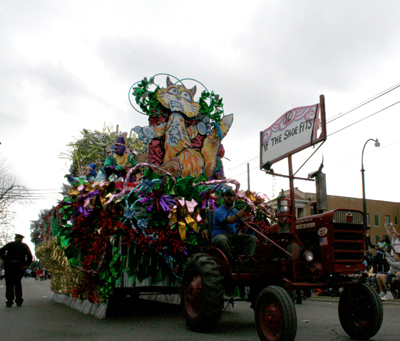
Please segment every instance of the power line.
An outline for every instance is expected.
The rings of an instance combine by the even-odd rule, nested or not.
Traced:
[[[61,190],[62,189],[38,189],[20,188],[13,188],[10,190],[17,190],[29,192],[44,192],[42,193],[57,192]],[[8,190],[8,188],[0,187],[0,190]]]
[[[400,101],[398,101],[374,113],[359,120],[353,123],[338,130],[328,135],[329,136],[330,136],[345,129],[354,125],[362,121],[379,113],[387,109],[392,107],[397,104],[400,103]]]
[[[17,198],[28,198],[35,197],[40,198],[51,197],[55,197],[58,195],[56,194],[47,195],[49,194],[38,195],[24,194],[15,194],[11,196],[8,197]],[[61,197],[61,194],[60,195]]]
[[[17,197],[21,198],[38,197],[52,197],[60,195],[63,195],[60,193],[56,193],[48,194],[42,193],[44,194],[40,194],[22,193],[11,193],[11,196],[9,192],[8,195],[3,197]]]
[[[399,87],[400,87],[400,83],[396,85],[395,85],[392,87],[364,101],[352,108],[344,112],[338,114],[329,120],[328,119],[327,124],[332,122],[340,118],[341,118],[355,110],[373,101],[394,90]]]
[[[60,191],[60,189],[28,189],[28,191]]]
[[[344,163],[351,160],[359,157],[360,156],[355,156],[350,158],[336,163],[332,165],[326,165],[326,167],[331,167],[339,164]],[[399,141],[393,142],[392,144],[386,145],[380,148],[383,149],[389,147],[398,143],[400,143],[400,139]],[[247,170],[234,176],[232,177],[235,178],[244,174],[247,174]],[[252,170],[259,169],[259,166],[257,166],[255,167],[250,169],[249,171],[251,172]],[[254,160],[253,158],[252,160]]]
[[[234,176],[234,178],[238,177],[239,176],[247,173],[247,170],[243,172]],[[257,166],[249,170],[250,171],[257,169],[259,169],[259,166]]]
[[[335,166],[355,159],[359,159],[360,155],[355,155],[357,156],[354,156],[345,160],[340,161],[330,165],[331,164],[326,164],[325,166],[326,168]],[[366,152],[366,154],[379,151],[379,149],[380,149],[382,149],[390,147],[398,143],[400,143],[400,139],[399,141],[394,142],[388,145],[380,146],[381,147],[378,149],[374,149],[370,151]]]
[[[252,160],[251,158],[250,160],[243,163],[239,165],[229,169],[228,171],[230,171],[243,165],[260,157],[258,155],[256,158],[255,156]]]
[[[60,200],[62,197],[61,189],[36,189],[30,190],[32,189],[27,189],[13,188],[5,194],[3,200],[16,200],[14,201],[23,200]],[[0,188],[0,193],[8,189],[6,188]]]
[[[53,197],[47,196],[45,197],[16,197],[12,198],[12,202],[21,201],[21,200],[25,201],[36,200],[60,200],[62,199],[61,195],[60,197]]]
[[[3,196],[5,197],[35,197],[52,196],[61,195],[61,193],[39,193],[21,192],[16,192],[10,191]]]
[[[343,117],[349,113],[363,106],[392,91],[399,87],[400,87],[400,83],[382,92],[363,102],[353,108],[348,110],[348,111],[341,113],[335,116],[326,123],[327,124],[328,124],[334,121],[339,118]],[[400,103],[400,101],[398,101],[376,112],[357,121],[334,132],[330,134],[327,135],[330,136],[336,133],[354,125],[381,112],[399,103]],[[257,156],[245,162],[227,170],[228,172],[237,168],[243,165],[260,157],[261,156]],[[257,167],[256,167],[252,169],[259,168]],[[242,172],[240,175],[243,174]]]

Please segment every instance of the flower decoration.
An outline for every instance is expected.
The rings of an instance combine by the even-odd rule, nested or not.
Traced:
[[[218,200],[217,196],[215,194],[216,189],[218,189],[218,185],[216,188],[210,188],[207,190],[200,193],[200,196],[203,200],[201,204],[201,209],[210,208],[214,210],[216,209],[216,205],[215,204]]]

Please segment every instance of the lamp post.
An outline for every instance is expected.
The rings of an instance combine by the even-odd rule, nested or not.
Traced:
[[[364,230],[368,229],[367,228],[367,224],[366,220],[367,214],[366,206],[365,187],[365,182],[364,173],[365,171],[363,163],[364,151],[366,146],[369,141],[374,141],[375,143],[375,147],[380,147],[380,143],[379,143],[378,139],[368,139],[365,143],[362,150],[361,164],[362,168],[361,167],[362,179],[362,185],[363,205],[363,211],[365,220],[364,221]]]

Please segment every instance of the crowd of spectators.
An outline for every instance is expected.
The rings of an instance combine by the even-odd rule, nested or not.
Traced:
[[[393,281],[400,281],[400,245],[399,234],[393,225],[393,223],[386,226],[387,235],[381,235],[379,241],[375,246],[371,244],[368,231],[366,235],[366,244],[368,247],[365,254],[365,263],[369,268],[369,281],[379,292],[379,296],[383,301],[392,300],[395,298],[392,291]],[[375,248],[376,251],[374,256],[370,251],[369,248]]]

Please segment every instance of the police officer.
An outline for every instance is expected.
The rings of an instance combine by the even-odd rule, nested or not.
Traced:
[[[22,294],[22,287],[21,280],[26,269],[32,263],[32,255],[28,245],[22,242],[24,236],[16,233],[15,237],[15,241],[8,243],[0,249],[0,256],[4,261],[6,288],[6,307],[12,307],[14,299],[14,296],[17,306],[21,306],[23,301]]]

